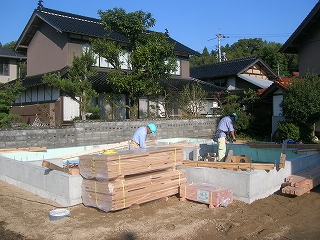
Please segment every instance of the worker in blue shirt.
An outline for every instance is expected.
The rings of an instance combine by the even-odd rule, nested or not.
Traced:
[[[236,113],[233,113],[229,115],[222,118],[219,123],[215,134],[213,138],[213,141],[217,142],[218,148],[218,161],[223,161],[225,160],[226,152],[226,140],[230,140],[227,138],[232,138],[231,141],[236,141],[236,137],[235,136],[233,122],[237,121],[238,117]]]
[[[146,148],[146,142],[147,134],[155,134],[155,133],[157,129],[155,125],[156,124],[151,123],[146,126],[142,126],[137,129],[133,135],[133,136],[129,145],[130,150],[131,149],[142,148]]]

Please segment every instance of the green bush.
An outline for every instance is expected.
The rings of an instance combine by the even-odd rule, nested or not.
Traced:
[[[281,122],[278,124],[278,128],[279,132],[278,131],[279,137],[278,135],[279,140],[291,139],[295,141],[299,141],[300,137],[300,130],[299,126],[293,123],[289,122]]]

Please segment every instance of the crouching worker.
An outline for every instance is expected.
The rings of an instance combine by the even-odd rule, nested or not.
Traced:
[[[146,148],[146,143],[147,135],[151,133],[151,134],[155,134],[155,133],[157,129],[155,125],[156,124],[151,123],[146,126],[142,126],[137,129],[133,135],[132,139],[129,142],[129,148],[130,150],[138,148]]]
[[[217,142],[218,150],[218,161],[225,161],[226,153],[226,143],[227,137],[230,133],[232,140],[232,141],[236,141],[236,137],[235,136],[233,122],[237,121],[238,117],[236,113],[233,113],[229,115],[222,118],[219,123],[215,134],[213,138],[213,141]]]

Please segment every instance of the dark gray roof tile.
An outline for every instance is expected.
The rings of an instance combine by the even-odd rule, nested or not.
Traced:
[[[27,57],[25,55],[12,51],[9,50],[4,48],[0,48],[0,57],[9,58],[27,59]]]
[[[266,65],[260,57],[251,57],[235,59],[233,60],[220,62],[212,64],[203,65],[195,67],[190,68],[190,76],[194,78],[202,79],[209,78],[217,78],[230,76],[239,74],[250,67],[258,62],[259,62],[262,67],[266,69],[269,73],[270,77],[275,77],[275,75],[272,70]]]
[[[34,28],[33,30],[32,22],[40,19],[48,24],[57,30],[61,32],[72,33],[83,35],[90,37],[104,37],[107,33],[101,24],[99,19],[83,16],[65,12],[50,9],[46,8],[41,9],[35,9],[35,10],[23,32],[17,42],[16,48],[19,48],[19,45],[28,45],[32,38],[28,37],[36,32]],[[175,51],[188,54],[195,55],[199,55],[199,53],[186,46],[175,40],[169,37],[168,41],[175,44]],[[112,39],[125,42],[127,41],[126,37],[120,34],[116,33],[111,33],[108,37]]]

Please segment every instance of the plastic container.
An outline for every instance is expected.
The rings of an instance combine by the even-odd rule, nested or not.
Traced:
[[[51,221],[59,220],[65,217],[70,217],[70,211],[66,209],[56,209],[49,212],[49,217]]]

